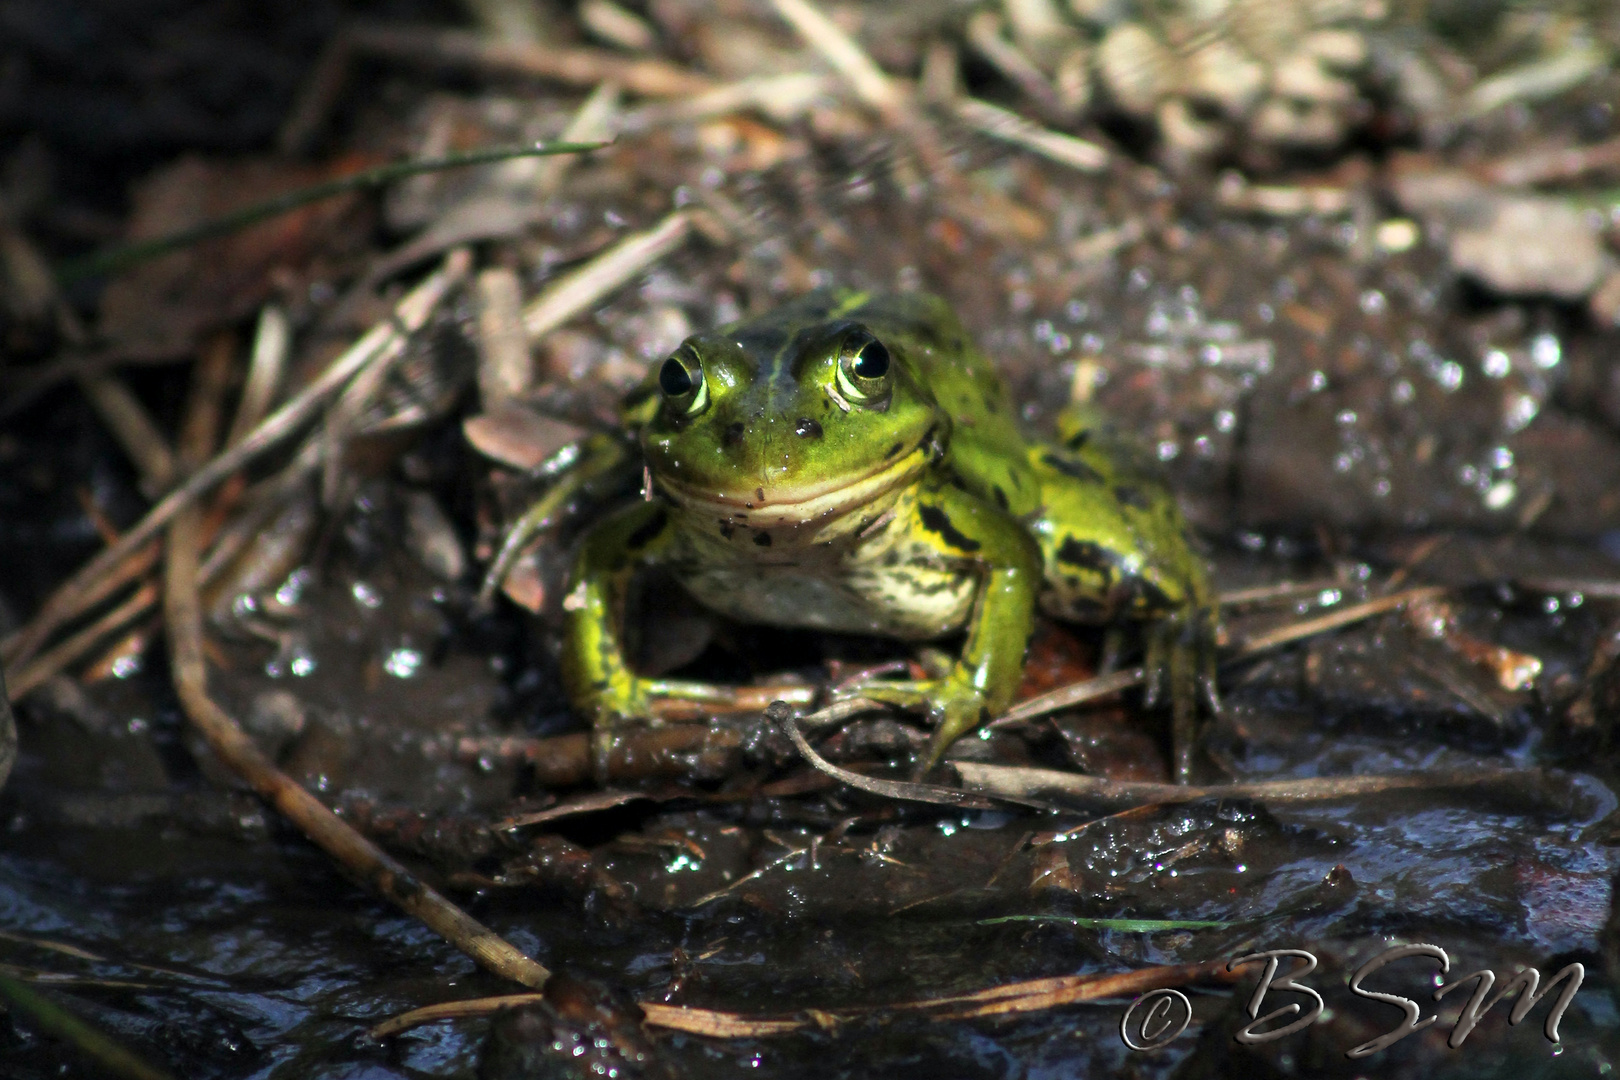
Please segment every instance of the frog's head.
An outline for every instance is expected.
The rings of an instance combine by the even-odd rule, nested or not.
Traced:
[[[658,406],[643,430],[644,457],[659,489],[688,510],[731,524],[761,529],[825,522],[870,504],[915,479],[937,454],[950,422],[926,387],[919,383],[908,351],[925,346],[891,325],[886,332],[809,298],[767,317],[691,337],[653,370]]]

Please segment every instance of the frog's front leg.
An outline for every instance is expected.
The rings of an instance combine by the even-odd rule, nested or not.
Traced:
[[[921,492],[903,533],[924,550],[917,555],[945,566],[967,566],[979,579],[966,625],[967,637],[960,656],[943,678],[913,681],[864,680],[839,689],[839,698],[861,697],[904,707],[925,709],[936,727],[921,768],[931,768],[951,743],[1009,707],[1019,685],[1042,577],[1041,552],[1017,519],[955,486],[931,485]]]
[[[565,626],[561,674],[570,700],[592,723],[593,766],[599,778],[605,779],[607,762],[618,728],[625,723],[653,719],[652,699],[666,696],[708,701],[716,692],[707,684],[644,678],[629,668],[624,649],[624,606],[633,573],[668,556],[673,534],[668,508],[659,502],[639,502],[617,512],[595,526],[582,542],[564,601]]]

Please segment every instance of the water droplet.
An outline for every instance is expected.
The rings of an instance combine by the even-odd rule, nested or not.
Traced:
[[[1361,310],[1367,315],[1379,315],[1387,309],[1387,300],[1383,293],[1375,289],[1370,289],[1365,291],[1360,295],[1359,302]]]
[[[1180,444],[1173,440],[1162,440],[1157,445],[1157,457],[1162,462],[1167,462],[1176,458],[1180,452]]]
[[[1356,424],[1358,420],[1358,414],[1353,410],[1346,409],[1339,412],[1336,416],[1336,422],[1342,426],[1347,426]]]
[[[1493,449],[1491,456],[1492,467],[1498,470],[1506,470],[1512,468],[1514,464],[1514,456],[1511,450],[1503,445]]]
[[[302,678],[311,675],[316,669],[316,662],[314,658],[305,652],[300,651],[294,654],[289,663],[288,668],[292,675]]]
[[[382,605],[382,596],[366,582],[357,580],[352,585],[351,592],[355,601],[367,609],[376,609]]]
[[[419,650],[403,647],[392,651],[384,662],[384,670],[389,674],[403,679],[412,677],[421,665],[424,656]]]
[[[1446,392],[1452,392],[1461,387],[1464,377],[1464,371],[1460,364],[1451,360],[1446,360],[1439,365],[1434,375],[1436,381]]]
[[[111,667],[112,674],[119,679],[127,679],[139,673],[143,667],[142,658],[138,655],[124,655],[115,659]]]
[[[1216,412],[1214,419],[1214,425],[1217,431],[1224,433],[1229,433],[1234,430],[1236,421],[1235,412],[1223,409]]]
[[[1561,344],[1554,334],[1543,332],[1532,339],[1530,351],[1532,362],[1541,370],[1548,370],[1557,366],[1561,360]]]
[[[1506,352],[1499,349],[1492,349],[1482,358],[1481,365],[1482,372],[1488,377],[1495,379],[1503,378],[1511,372],[1512,366],[1511,359]]]
[[[282,607],[291,607],[297,604],[305,588],[312,581],[313,573],[307,568],[300,568],[293,571],[275,593],[276,600]]]
[[[1502,480],[1488,487],[1483,496],[1483,503],[1489,510],[1498,511],[1504,509],[1513,501],[1517,494],[1514,482],[1510,480]]]
[[[1409,380],[1401,379],[1394,384],[1391,389],[1391,397],[1395,404],[1402,405],[1410,403],[1415,398],[1415,388]]]
[[[1529,394],[1515,394],[1510,397],[1504,408],[1503,425],[1510,434],[1527,427],[1539,412],[1539,404],[1535,397]]]

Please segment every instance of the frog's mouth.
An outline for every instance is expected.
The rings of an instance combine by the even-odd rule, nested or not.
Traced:
[[[736,525],[762,529],[827,521],[869,504],[914,479],[926,467],[931,453],[926,439],[910,451],[854,479],[841,478],[841,482],[795,487],[781,484],[769,489],[760,486],[750,491],[730,492],[697,487],[663,476],[657,485],[681,506],[692,511],[715,516]]]

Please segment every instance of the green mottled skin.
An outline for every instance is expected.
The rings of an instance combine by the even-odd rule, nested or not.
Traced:
[[[758,318],[689,339],[672,359],[675,395],[659,383],[662,364],[626,407],[652,483],[651,497],[602,520],[583,541],[568,596],[564,675],[571,698],[597,725],[600,753],[618,722],[648,718],[651,697],[712,697],[710,686],[638,677],[625,663],[619,619],[628,580],[642,566],[661,564],[701,603],[744,622],[868,633],[921,642],[966,631],[961,655],[940,677],[917,681],[871,679],[839,692],[926,710],[937,726],[929,763],[953,740],[1008,708],[1016,691],[1037,605],[1055,617],[1097,623],[1127,618],[1146,622],[1150,687],[1168,678],[1178,734],[1190,734],[1199,682],[1209,671],[1215,627],[1207,578],[1170,493],[1124,445],[1074,411],[1062,417],[1057,445],[1024,438],[1003,385],[942,300],[918,294],[873,295],[823,289]],[[882,378],[861,378],[874,339],[888,355]]]

